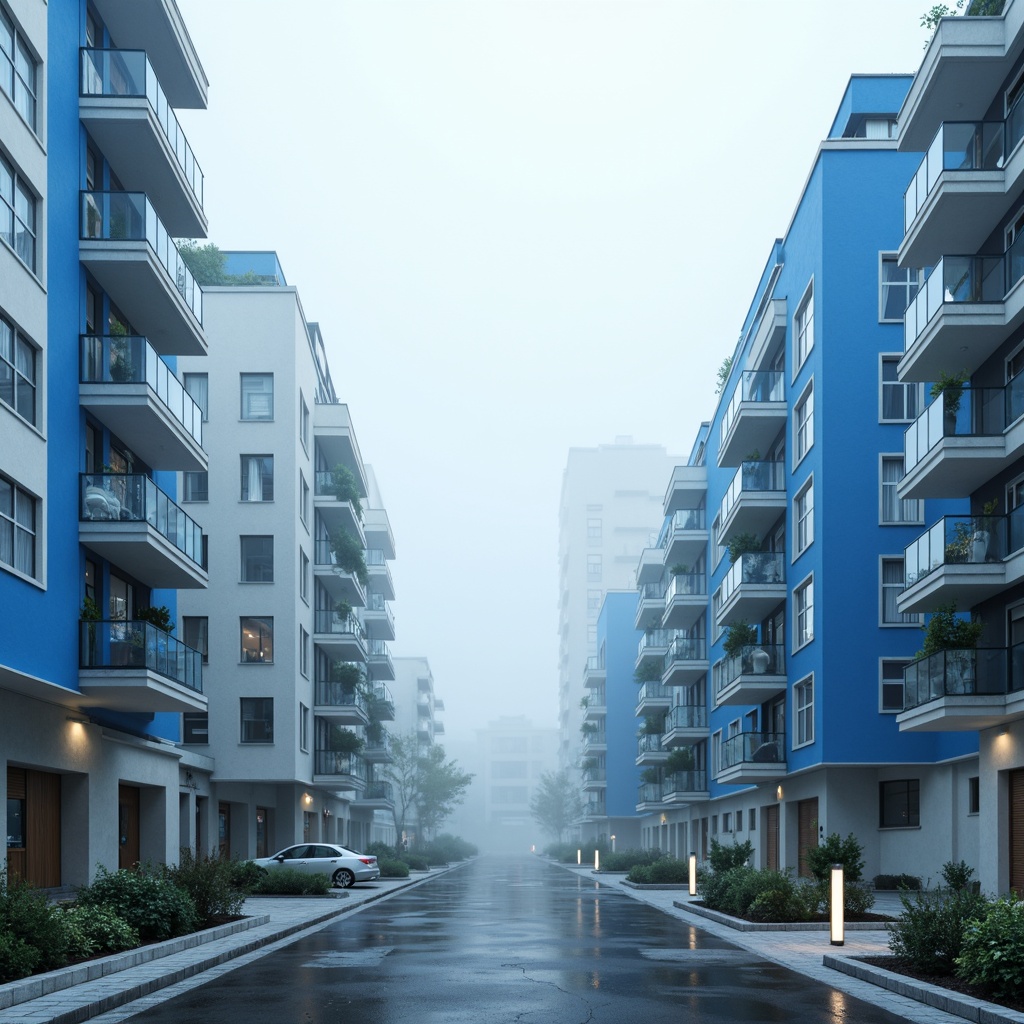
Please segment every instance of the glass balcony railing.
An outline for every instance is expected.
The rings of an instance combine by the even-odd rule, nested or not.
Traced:
[[[607,781],[607,771],[606,767],[595,767],[584,769],[582,776],[584,782],[603,782]]]
[[[81,52],[81,73],[80,88],[82,96],[99,96],[116,98],[145,97],[149,102],[163,133],[188,184],[200,207],[203,203],[204,177],[190,146],[150,64],[145,51],[83,48]]]
[[[373,685],[372,695],[375,703],[387,705],[393,709],[393,699],[389,688],[382,682],[377,681]]]
[[[352,573],[342,567],[339,562],[330,540],[320,540],[314,541],[314,567],[319,569],[328,568],[344,573],[352,577],[358,586],[358,578]]]
[[[367,782],[363,791],[358,798],[364,800],[370,800],[385,801],[390,803],[394,803],[394,794],[393,785],[388,782],[375,780]]]
[[[662,799],[668,799],[681,794],[708,792],[707,773],[702,770],[689,770],[669,774],[661,785]]]
[[[378,758],[384,756],[390,756],[392,753],[392,737],[385,731],[381,729],[381,735],[375,739],[366,738],[364,749],[364,753],[367,757],[371,755]]]
[[[647,682],[640,686],[638,693],[638,705],[642,705],[648,701],[660,700],[664,700],[671,697],[673,688],[665,686],[658,682]]]
[[[946,565],[1000,561],[1009,554],[1024,547],[1024,506],[1007,515],[944,516],[905,549],[905,588],[911,587],[931,573]]]
[[[747,552],[741,554],[725,576],[721,589],[721,603],[728,601],[741,584],[782,584],[785,578],[784,554],[776,552]]]
[[[964,172],[996,170],[1003,167],[1008,154],[1012,152],[1024,136],[1024,104],[1016,103],[1005,121],[945,122],[940,126],[905,194],[905,233],[909,230],[928,197],[938,184],[942,171]]]
[[[726,769],[749,763],[756,764],[774,763],[779,764],[785,763],[785,736],[781,733],[743,732],[723,740],[720,755],[721,768]]]
[[[638,787],[637,804],[656,803],[661,801],[662,783],[643,783]]]
[[[173,286],[201,326],[203,318],[202,301],[203,293],[157,215],[145,193],[120,192],[83,191],[81,195],[80,224],[80,239],[88,240],[146,241],[169,276]]]
[[[658,753],[664,751],[661,734],[646,733],[642,733],[638,738],[637,750],[639,755],[647,753]]]
[[[666,591],[666,584],[660,581],[655,583],[642,584],[637,588],[639,593],[640,601],[650,601],[663,602]]]
[[[673,730],[685,730],[706,729],[708,721],[706,705],[701,704],[685,705],[677,705],[668,712],[665,719],[665,732],[667,733]]]
[[[765,645],[744,646],[737,655],[727,657],[717,662],[713,668],[714,691],[717,699],[720,693],[744,675],[785,675],[785,647],[781,645]]]
[[[379,639],[372,639],[368,641],[367,650],[369,657],[377,659],[390,659],[390,654],[386,641]]]
[[[676,511],[668,521],[658,545],[663,548],[670,546],[677,535],[685,532],[706,531],[706,510],[702,508],[682,509]]]
[[[368,566],[387,566],[387,559],[383,550],[377,549],[367,549],[365,553],[365,561]]]
[[[99,669],[117,671],[146,669],[171,680],[197,693],[202,693],[202,655],[152,623],[144,620],[106,620],[102,621],[81,621],[80,626],[80,668],[85,669]]]
[[[355,616],[351,614],[344,616],[333,610],[323,609],[316,611],[314,621],[315,632],[319,634],[350,635],[361,641],[364,637],[363,628]]]
[[[591,688],[589,692],[588,707],[592,709],[606,706],[606,690],[604,686],[596,688]]]
[[[746,371],[741,374],[739,383],[723,416],[720,435],[723,441],[727,438],[739,413],[741,403],[756,403],[783,402],[785,398],[785,388],[784,373],[777,371]]]
[[[81,336],[81,383],[117,384],[126,383],[146,383],[172,415],[198,444],[202,446],[202,411],[170,369],[143,336]]]
[[[606,745],[607,739],[606,732],[602,730],[583,732],[582,744],[584,749],[593,746],[602,746]]]
[[[676,598],[691,597],[706,597],[707,593],[706,574],[702,573],[686,573],[674,575],[665,590],[665,604],[670,605]]]
[[[604,800],[598,801],[588,801],[584,806],[584,816],[589,818],[606,816],[606,806]]]
[[[315,771],[316,775],[337,776],[349,776],[365,781],[366,777],[366,765],[362,758],[356,754],[329,750],[317,749],[315,753]]]
[[[742,496],[750,496],[752,491],[758,495],[768,492],[777,492],[779,497],[785,495],[785,464],[780,461],[771,461],[753,460],[743,462],[733,477],[722,500],[721,509],[721,517],[724,522]]]
[[[660,629],[655,630],[649,630],[645,632],[638,642],[638,656],[643,655],[651,649],[664,649],[669,645],[674,636],[674,631]]]
[[[354,688],[332,680],[317,679],[315,686],[315,703],[324,707],[345,708],[349,707],[361,712],[365,713],[367,709],[367,702],[362,690],[358,687]]]
[[[676,662],[704,661],[707,657],[707,648],[706,639],[702,637],[676,637],[672,641],[664,660],[664,670],[666,671]]]
[[[99,521],[145,522],[172,544],[176,549],[201,568],[207,568],[201,527],[149,478],[145,474],[87,473],[80,475],[80,522]]]
[[[1024,643],[1008,648],[958,649],[941,651],[908,664],[904,671],[904,709],[908,710],[937,699],[950,696],[1003,695],[1024,690]]]

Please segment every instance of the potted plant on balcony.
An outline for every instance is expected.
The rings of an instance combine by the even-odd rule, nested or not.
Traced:
[[[995,522],[994,517],[998,504],[998,497],[983,503],[982,515],[977,521],[977,528],[971,536],[971,561],[977,563],[986,561],[990,545],[991,537]]]
[[[675,563],[670,569],[670,574],[674,577],[686,575],[690,573],[690,567],[681,563]]]
[[[634,680],[639,684],[658,681],[662,678],[662,669],[661,665],[655,662],[648,660],[635,670],[634,675]]]
[[[759,490],[764,488],[764,472],[765,468],[759,449],[755,449],[751,452],[746,454],[742,463],[742,486],[746,489]]]
[[[331,535],[330,542],[336,565],[345,572],[355,576],[363,587],[367,587],[369,578],[362,546],[348,531],[341,529]]]
[[[922,648],[918,653],[918,660],[943,653],[947,675],[946,692],[956,694],[973,693],[974,671],[974,658],[971,652],[975,651],[984,631],[983,621],[963,618],[957,615],[955,603],[936,609],[923,628],[925,635]]]
[[[938,380],[933,383],[930,392],[932,398],[937,399],[941,394],[943,401],[944,435],[949,436],[956,434],[956,420],[962,399],[964,387],[968,379],[968,373],[964,370],[953,374],[942,372]]]
[[[650,767],[643,770],[640,777],[643,784],[657,784],[661,781],[660,776],[660,771],[656,768]]]
[[[331,472],[331,479],[328,485],[328,492],[333,494],[339,501],[348,501],[352,506],[357,518],[362,522],[363,512],[358,484],[354,475],[347,467],[339,464]]]
[[[102,613],[100,607],[94,599],[86,596],[80,614],[80,620],[84,623],[88,623],[83,635],[84,647],[82,660],[85,667],[93,667],[95,662],[96,640],[96,623],[102,620]]]
[[[744,554],[752,554],[758,556],[743,560],[743,582],[759,582],[763,570],[762,561],[760,554],[762,545],[759,537],[755,534],[748,532],[742,532],[734,535],[729,541],[728,548],[730,563],[735,564]]]
[[[662,735],[664,731],[664,716],[646,716],[640,731],[640,735]]]
[[[671,775],[681,772],[693,771],[695,765],[693,752],[690,747],[678,747],[670,752],[665,763],[665,768],[666,774]]]

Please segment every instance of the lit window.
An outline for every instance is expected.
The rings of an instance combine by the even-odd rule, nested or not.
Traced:
[[[273,742],[273,698],[248,698],[242,697],[240,701],[241,723],[241,732],[240,739],[242,743],[268,743]]]
[[[879,785],[879,826],[883,828],[920,827],[920,787],[918,779],[883,781]]]
[[[795,624],[794,647],[799,648],[813,640],[813,579],[810,579],[794,590]]]
[[[814,529],[813,524],[813,482],[809,481],[797,495],[794,502],[795,520],[795,553],[799,554],[807,549],[813,540]]]
[[[880,307],[879,320],[903,322],[905,311],[919,290],[921,283],[921,270],[914,268],[900,268],[895,255],[881,257],[880,280]]]
[[[242,373],[241,378],[241,420],[272,420],[274,416],[273,374],[250,374]]]
[[[813,385],[808,388],[795,408],[795,461],[799,462],[808,452],[814,441],[814,426]]]
[[[0,8],[0,89],[10,97],[15,107],[32,129],[36,127],[36,86],[38,65],[22,36],[6,13]]]
[[[241,662],[248,664],[264,664],[273,662],[273,617],[242,617],[240,621],[241,641]]]
[[[814,690],[813,677],[809,677],[794,685],[794,702],[795,728],[794,747],[808,744],[814,741]]]
[[[897,372],[899,356],[883,356],[881,362],[881,406],[880,419],[884,422],[906,423],[915,420],[922,410],[922,385],[918,383],[905,383],[898,380]]]
[[[36,576],[36,536],[37,502],[32,496],[5,477],[0,476],[0,564],[31,577]]]
[[[273,582],[274,574],[273,536],[241,536],[240,540],[241,554],[241,582]]]
[[[240,501],[255,502],[272,501],[274,497],[274,460],[272,455],[242,455],[240,459],[241,469],[241,486]]]
[[[897,492],[898,485],[904,474],[904,457],[900,455],[882,455],[881,460],[881,523],[892,524],[921,523],[923,516],[923,502],[917,499],[900,499]]]
[[[794,364],[797,371],[804,364],[814,344],[814,308],[813,289],[809,289],[807,296],[802,303],[795,316],[793,325],[795,340]]]
[[[37,349],[7,320],[0,315],[0,401],[8,406],[29,423],[36,424],[36,381]]]

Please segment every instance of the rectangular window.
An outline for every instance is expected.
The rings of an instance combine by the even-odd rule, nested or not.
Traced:
[[[599,518],[588,518],[587,523],[587,533],[588,543],[600,543],[602,538],[602,520]]]
[[[183,714],[182,740],[183,744],[209,744],[208,727],[208,713],[196,713],[188,712]]]
[[[599,613],[602,601],[603,593],[600,589],[590,589],[587,593],[587,609],[588,613],[591,617],[595,616]]]
[[[183,373],[183,384],[186,391],[200,409],[202,422],[207,422],[209,418],[209,390],[207,373]]]
[[[749,831],[756,831],[756,808],[750,808],[748,813]]]
[[[0,476],[0,565],[11,568],[32,578],[36,577],[36,546],[37,501],[27,492],[5,477]]]
[[[240,500],[246,502],[255,502],[272,501],[274,497],[274,460],[272,455],[240,455],[241,485]]]
[[[241,420],[272,420],[274,416],[273,374],[258,374],[242,373],[241,378]]]
[[[814,739],[814,688],[813,677],[809,677],[794,685],[794,748],[800,746],[812,743]]]
[[[881,620],[883,625],[907,625],[916,626],[920,624],[920,615],[915,613],[900,613],[897,609],[897,599],[904,589],[905,579],[904,558],[883,558],[881,562],[881,601],[882,611]]]
[[[814,441],[814,425],[813,382],[807,389],[796,406],[794,413],[795,449],[795,460],[798,464],[808,452]]]
[[[300,702],[299,711],[299,747],[301,751],[308,752],[309,746],[309,708]]]
[[[795,316],[793,326],[795,339],[794,354],[794,366],[797,371],[802,367],[814,345],[814,310],[813,285],[808,291]]]
[[[36,198],[15,172],[13,166],[0,155],[0,238],[10,246],[31,271],[35,272],[36,244]]]
[[[923,519],[923,501],[916,499],[900,499],[897,492],[898,485],[904,474],[904,457],[900,455],[881,455],[881,524],[920,524]]]
[[[980,781],[978,776],[968,777],[968,814],[976,815],[980,813]]]
[[[240,742],[245,743],[273,743],[273,698],[244,698],[240,698],[241,729]]]
[[[740,809],[735,812],[736,816],[736,832],[743,832],[743,811],[744,810]]]
[[[208,471],[185,471],[183,475],[183,502],[205,502],[209,500],[208,487]]]
[[[182,621],[182,637],[185,645],[201,653],[203,664],[209,664],[209,621],[207,617],[183,616]]]
[[[0,8],[0,89],[10,97],[15,108],[34,131],[36,127],[36,96],[38,64],[21,33],[4,10]]]
[[[308,452],[310,416],[308,407],[301,393],[300,394],[300,421],[299,425],[300,435],[300,440],[304,450]]]
[[[922,410],[922,384],[914,382],[905,383],[898,381],[897,370],[900,356],[883,356],[881,363],[881,397],[880,418],[882,422],[907,423],[916,419]]]
[[[886,659],[881,662],[880,695],[880,710],[885,713],[897,713],[904,711],[904,668],[910,662],[905,659]]]
[[[273,536],[240,536],[241,562],[240,582],[251,582],[266,583],[273,582],[274,575]]]
[[[309,602],[309,574],[310,560],[304,550],[300,548],[299,553],[299,585],[300,597],[307,605]]]
[[[243,664],[264,664],[273,662],[273,617],[242,617],[240,621],[241,647],[240,659]]]
[[[720,730],[712,734],[711,739],[711,769],[712,777],[717,777],[721,771],[721,754],[722,734]]]
[[[814,633],[813,614],[813,577],[794,590],[794,608],[795,612],[794,649],[799,648],[813,640]]]
[[[587,579],[599,581],[602,577],[602,558],[601,554],[587,554]]]
[[[597,639],[597,626],[594,624],[588,624],[587,629],[587,634],[588,646],[592,646],[596,645]]]
[[[879,784],[879,827],[884,828],[920,827],[920,795],[918,779],[900,780],[884,781]]]
[[[299,628],[299,640],[300,674],[304,677],[309,678],[309,634],[301,625]]]
[[[880,302],[879,317],[880,321],[902,322],[907,308],[916,295],[921,285],[921,270],[914,268],[899,268],[896,255],[882,255],[880,270]]]
[[[728,833],[732,831],[732,816],[731,812],[724,812],[722,816],[722,826],[723,832]]]
[[[8,406],[29,423],[35,425],[37,421],[37,384],[36,380],[37,350],[8,320],[0,315],[0,401]]]
[[[794,553],[798,555],[808,548],[813,540],[813,508],[814,504],[813,495],[813,481],[808,481],[796,496],[794,503],[795,534],[794,539]]]
[[[299,506],[299,516],[301,521],[308,529],[309,517],[309,509],[310,491],[309,486],[303,474],[300,469]]]

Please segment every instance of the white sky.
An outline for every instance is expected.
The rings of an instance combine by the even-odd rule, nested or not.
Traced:
[[[918,22],[931,0],[733,0],[719,3],[568,0],[177,0],[211,82],[209,111],[179,113],[204,174],[211,239],[224,249],[276,249],[290,284],[298,286],[307,318],[321,322],[338,394],[349,405],[364,458],[374,466],[396,536],[396,655],[427,655],[445,707],[446,741],[454,744],[498,714],[528,714],[537,725],[555,726],[557,715],[557,515],[561,475],[569,446],[592,446],[624,435],[686,454],[700,421],[713,413],[716,368],[732,350],[772,240],[784,234],[820,140],[827,133],[850,73],[916,71],[927,35]]]

